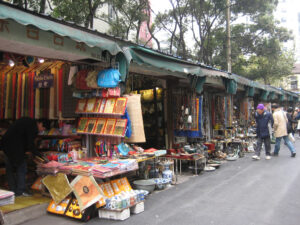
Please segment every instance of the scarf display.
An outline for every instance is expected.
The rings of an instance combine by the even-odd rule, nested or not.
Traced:
[[[69,66],[61,62],[55,62],[42,65],[34,65],[29,68],[22,66],[16,66],[15,68],[5,67],[0,68],[0,119],[10,119],[14,120],[23,117],[29,117],[39,119],[39,118],[50,119],[56,119],[62,114],[63,106],[62,108],[63,100],[63,85],[64,77],[66,74],[66,70],[69,74]],[[45,69],[50,71],[54,75],[53,86],[49,88],[35,88],[35,76]]]

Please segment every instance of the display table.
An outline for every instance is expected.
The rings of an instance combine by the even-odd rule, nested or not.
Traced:
[[[206,158],[205,157],[205,156],[198,154],[193,154],[188,156],[186,155],[166,155],[162,157],[172,159],[175,161],[175,171],[176,181],[177,183],[178,167],[178,163],[179,165],[179,173],[181,176],[182,170],[182,161],[184,160],[189,161],[194,163],[195,174],[199,174],[197,172],[198,167],[197,166],[198,161],[205,163]]]
[[[137,160],[133,159],[128,159],[124,160],[120,159],[110,159],[98,157],[89,158],[80,160],[76,162],[66,163],[59,163],[55,161],[52,161],[46,164],[42,164],[38,166],[37,171],[38,175],[47,175],[49,174],[54,175],[59,172],[70,175],[74,175],[93,176],[97,178],[102,178],[100,179],[109,178],[118,175],[137,170],[138,168],[138,164]]]

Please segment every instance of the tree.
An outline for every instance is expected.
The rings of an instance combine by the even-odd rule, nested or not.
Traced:
[[[292,38],[291,33],[284,28],[279,27],[273,16],[273,12],[276,7],[277,1],[273,0],[265,0],[267,1],[255,0],[250,2],[245,0],[233,1],[231,7],[233,12],[232,21],[232,47],[231,51],[232,65],[232,71],[237,74],[246,76],[251,79],[255,79],[259,77],[263,78],[264,82],[268,83],[273,79],[290,73],[294,61],[292,52],[283,50],[283,44]],[[215,0],[209,1],[201,0],[199,1],[192,1],[191,7],[192,19],[192,29],[197,49],[196,54],[200,62],[226,70],[225,34],[224,11],[224,1],[220,0]],[[237,19],[241,16],[248,16],[249,23],[242,23]]]
[[[169,54],[175,54],[182,57],[182,58],[187,59],[188,57],[188,51],[185,40],[185,35],[188,30],[188,25],[189,17],[188,19],[189,1],[187,0],[169,0],[171,6],[171,10],[167,10],[163,13],[158,13],[156,16],[155,23],[157,28],[165,30],[170,36],[168,39],[169,41]],[[174,52],[173,48],[177,49]]]
[[[35,11],[35,12],[44,13],[45,13],[46,0],[10,0],[12,1],[7,1],[18,6],[22,8],[29,9],[29,8]]]
[[[57,0],[52,0],[53,5],[53,9],[52,16],[57,17],[55,18],[60,18],[67,21],[71,21],[79,25],[83,25],[88,28],[93,28],[95,15],[97,10],[107,1],[103,0],[75,0],[77,1],[69,0],[63,0],[65,1]]]
[[[100,15],[101,20],[106,19],[105,21],[110,25],[109,33],[116,36],[126,39],[129,39],[130,33],[135,33],[135,42],[139,44],[139,34],[142,22],[144,21],[148,21],[149,16],[149,12],[148,8],[149,8],[148,0],[110,0],[108,2],[112,8],[115,14],[115,19],[109,15],[104,14]]]

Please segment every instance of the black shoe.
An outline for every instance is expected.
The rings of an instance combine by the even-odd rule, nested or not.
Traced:
[[[32,195],[32,194],[28,192],[24,192],[23,191],[22,196],[27,197],[31,197]]]
[[[278,153],[273,152],[271,155],[276,157],[277,155],[278,157]]]
[[[296,153],[292,153],[291,156],[291,157],[295,157],[296,155]]]

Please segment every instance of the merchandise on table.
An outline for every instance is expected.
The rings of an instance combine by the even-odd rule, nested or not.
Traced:
[[[14,204],[15,202],[15,196],[14,192],[9,191],[1,189],[0,190],[0,206],[8,205],[10,204]]]

